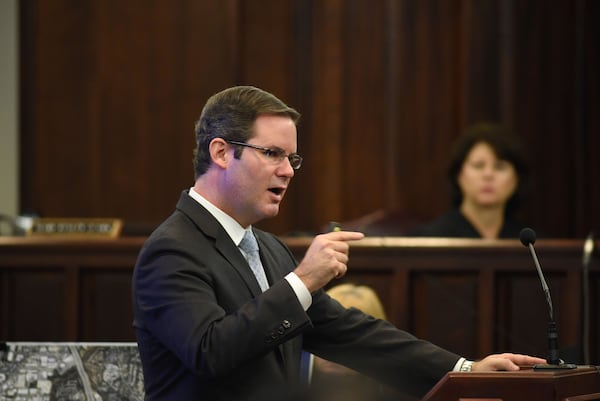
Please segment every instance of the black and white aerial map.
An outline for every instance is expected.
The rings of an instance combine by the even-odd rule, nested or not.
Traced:
[[[144,395],[142,370],[136,343],[32,343],[8,342],[0,344],[0,401],[143,401]]]

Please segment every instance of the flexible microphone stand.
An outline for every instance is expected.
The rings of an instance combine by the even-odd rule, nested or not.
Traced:
[[[534,366],[534,370],[553,370],[572,369],[578,367],[573,364],[567,364],[559,358],[558,336],[556,324],[554,318],[553,305],[549,289],[544,276],[533,245],[536,239],[535,231],[530,228],[524,228],[520,233],[520,239],[523,245],[530,249],[546,299],[548,306],[549,313],[548,332],[548,355],[546,359],[547,364],[539,364]]]

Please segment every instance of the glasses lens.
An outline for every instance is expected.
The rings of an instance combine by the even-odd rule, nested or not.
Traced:
[[[288,158],[293,169],[298,169],[301,167],[302,161],[303,160],[301,156],[297,154],[292,154],[288,156]]]

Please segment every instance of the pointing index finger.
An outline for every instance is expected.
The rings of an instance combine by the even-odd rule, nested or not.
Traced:
[[[362,232],[352,231],[343,231],[339,229],[326,234],[331,240],[338,241],[353,241],[360,240],[364,238],[364,234]]]

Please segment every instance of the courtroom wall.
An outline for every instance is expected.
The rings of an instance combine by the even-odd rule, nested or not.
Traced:
[[[207,97],[226,87],[239,84],[256,85],[273,92],[303,113],[297,149],[306,159],[287,194],[279,217],[260,225],[277,233],[313,232],[329,220],[348,221],[378,210],[400,210],[420,220],[430,220],[449,206],[445,168],[450,145],[466,125],[479,120],[497,120],[515,128],[528,147],[533,174],[527,205],[520,213],[525,222],[553,237],[581,237],[600,226],[600,163],[593,153],[600,148],[598,112],[600,89],[598,61],[600,2],[579,0],[554,2],[503,0],[480,1],[260,0],[150,2],[107,0],[25,0],[19,3],[21,28],[20,61],[21,128],[20,209],[48,216],[112,216],[151,227],[171,212],[181,190],[192,185],[193,126]]]

